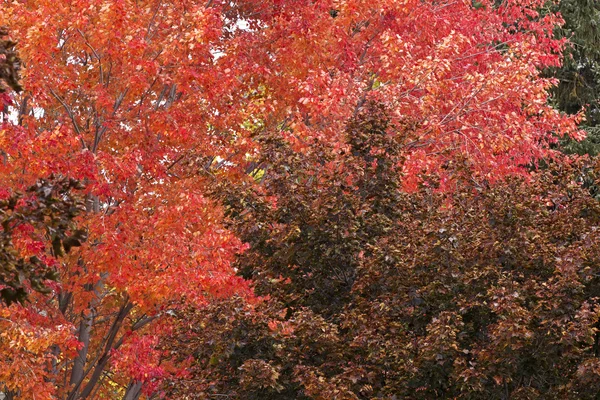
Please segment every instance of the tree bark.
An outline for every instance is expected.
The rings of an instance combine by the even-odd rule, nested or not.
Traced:
[[[127,389],[124,397],[123,400],[138,400],[141,394],[142,384],[142,382],[138,381],[132,381],[129,385]]]

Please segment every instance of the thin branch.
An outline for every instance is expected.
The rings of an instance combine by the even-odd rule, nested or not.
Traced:
[[[78,134],[79,138],[84,149],[88,149],[88,147],[83,139],[82,133],[80,128],[76,121],[74,114],[71,109],[66,103],[52,88],[48,88],[53,97],[55,97],[63,107],[67,113],[77,134]]]
[[[92,52],[96,58],[99,63],[100,82],[103,86],[104,84],[104,76],[101,58],[97,52],[89,42],[82,31],[78,28],[77,27],[77,31],[82,37],[86,45]]]

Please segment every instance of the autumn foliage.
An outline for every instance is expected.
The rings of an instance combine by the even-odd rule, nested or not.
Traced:
[[[547,104],[551,80],[539,75],[542,68],[559,65],[564,42],[551,35],[561,17],[541,10],[542,0],[481,1],[363,0],[294,1],[29,0],[0,2],[1,78],[7,84],[0,130],[0,178],[2,199],[18,198],[34,187],[25,209],[35,214],[47,199],[47,181],[62,180],[49,191],[84,212],[78,217],[69,211],[57,231],[52,225],[63,209],[52,210],[29,232],[36,240],[40,274],[21,288],[27,302],[0,308],[0,389],[11,399],[179,398],[225,393],[241,396],[344,398],[383,396],[452,396],[469,392],[535,390],[542,394],[560,384],[526,373],[527,381],[515,378],[516,362],[497,358],[503,348],[529,352],[543,321],[563,321],[565,315],[546,310],[570,298],[577,340],[566,351],[554,332],[543,338],[560,352],[590,349],[584,345],[594,333],[595,304],[584,290],[568,292],[587,276],[572,272],[563,291],[559,269],[580,268],[572,251],[591,237],[595,206],[578,185],[547,184],[549,171],[525,177],[542,159],[556,159],[549,147],[566,134],[578,139],[577,118],[562,115]],[[551,191],[577,194],[575,205],[550,213],[546,204]],[[14,260],[32,260],[31,249],[16,242]],[[582,368],[582,354],[570,366],[585,375],[594,370],[593,358]],[[14,221],[1,230],[12,252]],[[565,230],[555,234],[549,224],[560,217]],[[517,219],[502,229],[502,210]],[[564,393],[578,390],[576,381],[567,381]],[[585,211],[581,226],[567,221]],[[539,223],[542,231],[530,234],[525,227]],[[3,273],[0,291],[13,286]],[[506,282],[520,280],[519,292]],[[506,249],[507,266],[499,261]]]
[[[67,253],[74,247],[80,246],[87,236],[85,231],[77,229],[73,221],[83,210],[83,200],[74,193],[82,187],[80,182],[65,177],[52,177],[48,180],[41,179],[24,194],[16,192],[10,193],[5,191],[0,198],[0,225],[2,225],[0,251],[1,262],[0,279],[4,287],[0,291],[0,299],[9,306],[13,302],[25,303],[28,291],[32,289],[41,292],[50,292],[50,288],[45,285],[45,281],[57,279],[56,258]]]
[[[214,195],[222,199],[233,230],[251,246],[235,263],[241,273],[255,282],[257,293],[267,298],[256,305],[237,298],[177,314],[182,322],[164,344],[176,360],[189,363],[187,374],[165,385],[171,398],[209,398],[216,395],[242,399],[430,399],[435,398],[464,399],[595,399],[600,387],[598,368],[600,349],[598,286],[600,203],[589,194],[597,184],[598,166],[564,160],[531,172],[529,178],[506,178],[493,185],[474,183],[464,162],[454,167],[462,172],[458,189],[450,194],[437,193],[435,181],[421,186],[414,194],[402,192],[403,143],[378,105],[368,105],[346,129],[349,151],[335,156],[325,151],[299,155],[279,138],[264,136],[265,174],[257,186],[219,184]],[[322,168],[333,162],[336,168]]]

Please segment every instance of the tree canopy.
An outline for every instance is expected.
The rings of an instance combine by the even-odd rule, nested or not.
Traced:
[[[552,81],[540,71],[559,66],[566,41],[553,35],[561,17],[541,10],[544,0],[479,1],[387,0],[164,1],[160,0],[0,1],[0,78],[3,84],[0,136],[0,164],[2,237],[16,268],[0,289],[28,294],[27,301],[0,307],[0,388],[9,398],[122,399],[212,395],[239,384],[238,396],[304,396],[317,398],[401,395],[409,390],[428,396],[481,390],[546,392],[565,383],[565,393],[576,393],[579,383],[510,370],[522,367],[495,359],[506,343],[526,350],[540,330],[529,312],[573,299],[566,312],[541,318],[583,318],[573,330],[587,344],[596,303],[568,291],[588,275],[569,274],[570,252],[590,238],[595,209],[578,195],[588,189],[557,184],[557,207],[574,197],[574,205],[555,213],[549,212],[551,172],[529,176],[539,162],[563,164],[552,147],[562,137],[582,138],[577,115],[566,115],[548,105]],[[556,234],[542,230],[553,220],[587,213],[580,226],[566,226]],[[514,293],[508,283],[524,277],[533,276],[527,288],[507,305],[492,305]],[[545,340],[562,352],[590,349],[581,343],[565,348],[550,334]],[[199,350],[186,341],[205,342],[204,332],[223,335]],[[189,318],[211,329],[190,334]],[[217,328],[203,320],[233,313]],[[564,179],[574,167],[566,163],[555,179]],[[252,332],[232,332],[240,323],[253,325]],[[253,343],[245,356],[236,356],[241,343]],[[188,356],[208,355],[192,367]],[[541,231],[526,230],[539,216]],[[196,394],[188,378],[206,388]],[[562,290],[561,267],[570,279]],[[479,251],[505,263],[478,258]],[[285,364],[276,361],[287,351],[290,358]],[[527,274],[531,265],[547,272]],[[544,294],[545,283],[559,294]],[[452,290],[469,289],[456,299]],[[582,355],[570,368],[580,368]],[[482,368],[469,368],[476,358]]]
[[[239,399],[366,399],[381,398],[538,399],[542,398],[595,399],[600,388],[599,357],[598,259],[600,206],[582,182],[582,170],[592,177],[599,166],[559,161],[524,178],[506,178],[491,186],[482,186],[471,180],[465,163],[461,183],[450,195],[436,192],[434,182],[409,195],[401,190],[401,173],[405,147],[379,105],[369,105],[350,122],[345,132],[350,151],[338,156],[319,151],[306,155],[296,154],[280,138],[265,137],[265,173],[258,187],[219,184],[214,196],[223,199],[232,230],[251,246],[235,263],[240,273],[256,282],[256,292],[266,299],[258,304],[238,299],[213,303],[206,309],[181,311],[175,334],[165,339],[164,346],[180,362],[188,362],[187,374],[167,383],[167,392],[171,398],[208,398],[219,395]],[[326,163],[334,163],[336,168],[322,169]]]

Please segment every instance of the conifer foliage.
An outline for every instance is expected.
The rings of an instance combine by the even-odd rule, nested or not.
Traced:
[[[599,104],[600,96],[600,51],[597,45],[600,39],[600,5],[597,1],[581,0],[562,0],[555,6],[566,22],[556,32],[557,36],[567,38],[570,42],[565,51],[564,64],[559,68],[550,69],[550,74],[558,80],[558,85],[553,90],[553,102],[558,109],[573,114],[584,111],[587,119],[581,123],[589,136],[582,142],[567,140],[563,143],[564,150],[570,153],[597,155],[599,151],[600,135],[600,108]]]

